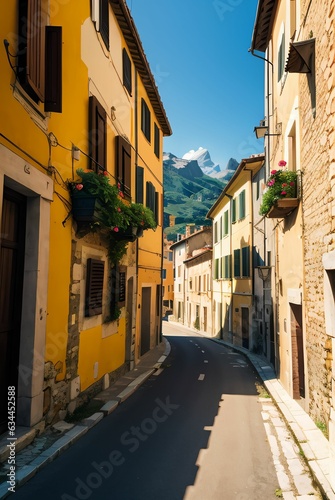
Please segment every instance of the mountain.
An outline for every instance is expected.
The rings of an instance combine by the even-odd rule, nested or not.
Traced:
[[[183,232],[186,224],[191,223],[198,225],[210,225],[211,221],[206,218],[207,212],[218,198],[229,179],[227,178],[232,176],[238,164],[236,160],[230,159],[225,170],[221,170],[220,166],[213,163],[211,159],[208,151],[202,148],[193,154],[186,154],[183,158],[179,158],[171,153],[163,153],[164,191],[164,223],[165,231],[169,239],[175,239],[177,233]],[[169,227],[169,215],[175,216],[175,227]],[[211,175],[206,174],[211,171]]]

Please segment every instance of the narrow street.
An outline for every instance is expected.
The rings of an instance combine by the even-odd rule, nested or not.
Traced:
[[[44,468],[16,492],[16,499],[81,500],[87,499],[112,500],[253,500],[278,498],[283,483],[292,484],[292,496],[283,497],[293,499],[303,495],[319,499],[299,459],[290,437],[274,406],[262,391],[256,374],[243,357],[224,346],[189,332],[181,327],[164,323],[164,333],[171,345],[171,353],[161,371],[151,377],[138,391],[58,458]],[[294,459],[295,469],[290,471],[286,458]],[[295,484],[295,477],[300,477],[300,484]],[[280,449],[279,440],[285,445]]]

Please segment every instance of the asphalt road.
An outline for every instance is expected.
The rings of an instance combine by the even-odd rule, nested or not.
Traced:
[[[165,324],[164,330],[171,345],[171,352],[161,373],[148,379],[133,395],[53,462],[48,465],[15,493],[15,500],[27,499],[42,500],[267,500],[276,498],[277,478],[261,415],[261,406],[256,388],[257,376],[244,357],[211,340],[188,334],[181,328]]]

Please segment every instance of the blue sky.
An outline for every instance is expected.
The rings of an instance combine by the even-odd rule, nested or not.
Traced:
[[[257,0],[126,0],[130,9],[142,41],[143,47],[156,81],[173,133],[172,137],[164,139],[164,151],[172,153],[179,157],[191,150],[196,150],[200,147],[208,149],[214,162],[224,167],[231,156],[238,161],[253,154],[263,152],[263,140],[256,140],[253,129],[264,116],[263,91],[263,62],[249,53],[257,5]]]

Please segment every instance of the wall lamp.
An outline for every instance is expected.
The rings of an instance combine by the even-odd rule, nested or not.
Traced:
[[[266,125],[262,125],[254,127],[254,131],[256,135],[256,138],[259,139],[263,138],[266,136],[277,136],[281,135],[282,131],[281,130],[281,123],[276,126],[276,133],[273,134],[269,133],[268,132],[268,128]]]
[[[268,278],[271,272],[271,266],[259,266],[257,267],[258,271],[258,274],[260,279],[265,282]]]

